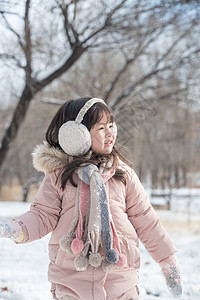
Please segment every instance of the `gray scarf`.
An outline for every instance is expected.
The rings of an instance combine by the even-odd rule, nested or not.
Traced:
[[[88,265],[95,267],[102,265],[103,270],[107,272],[108,271],[115,267],[116,264],[123,266],[126,261],[125,257],[121,254],[118,239],[115,228],[110,216],[108,199],[104,183],[111,177],[103,174],[100,174],[97,166],[91,164],[79,168],[77,172],[79,178],[76,199],[74,214],[73,219],[67,234],[60,238],[60,245],[62,249],[68,253],[76,255],[74,262],[77,271],[83,271],[87,269]]]

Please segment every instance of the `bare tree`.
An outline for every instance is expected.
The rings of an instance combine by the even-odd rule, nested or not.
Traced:
[[[199,10],[195,0],[190,3],[179,1],[163,1],[158,4],[145,1],[136,1],[121,0],[108,2],[103,0],[95,3],[91,0],[86,1],[76,0],[78,1],[52,0],[44,4],[38,1],[25,0],[21,5],[17,4],[16,16],[23,25],[23,29],[14,26],[8,16],[12,11],[9,6],[1,12],[1,21],[15,40],[15,48],[10,51],[0,52],[0,59],[14,63],[17,68],[23,71],[23,86],[12,119],[3,136],[0,151],[0,166],[2,165],[11,144],[17,134],[19,128],[24,119],[31,101],[35,95],[53,82],[62,75],[70,70],[79,61],[83,62],[84,53],[120,53],[121,57],[120,67],[116,71],[107,81],[102,97],[106,99],[109,105],[118,112],[122,112],[128,102],[130,108],[137,102],[138,96],[141,92],[148,93],[155,77],[180,67],[193,56],[199,56],[199,45],[191,46],[186,50],[187,41],[199,26],[197,21],[199,16]],[[155,57],[151,54],[160,47],[159,55]],[[191,15],[187,14],[188,7],[194,11]],[[160,99],[166,98],[171,95],[161,94]],[[140,107],[145,105],[141,98]],[[178,90],[173,90],[171,94],[180,92]],[[186,51],[180,50],[182,45]],[[131,122],[127,121],[129,123],[128,127],[131,128]],[[124,87],[120,86],[123,80]],[[143,90],[144,84],[147,89]],[[159,46],[164,43],[164,47]],[[175,57],[171,58],[174,53]],[[168,37],[166,42],[166,34]]]
[[[1,58],[13,59],[25,72],[25,85],[9,126],[6,130],[2,139],[0,151],[0,165],[2,165],[10,145],[16,135],[20,125],[22,122],[25,116],[31,100],[37,92],[41,90],[69,69],[81,56],[85,52],[91,47],[100,36],[105,35],[109,27],[111,33],[115,24],[110,25],[116,13],[119,13],[120,9],[124,7],[126,0],[121,1],[115,5],[113,4],[110,9],[102,15],[98,13],[101,18],[101,22],[91,24],[85,23],[84,27],[82,27],[78,33],[75,27],[76,19],[76,14],[79,3],[82,5],[81,1],[72,1],[67,4],[63,1],[56,1],[53,3],[56,7],[52,6],[51,9],[57,8],[61,13],[63,20],[63,26],[69,46],[67,48],[68,56],[60,66],[55,69],[42,79],[38,79],[34,77],[33,68],[33,50],[31,30],[30,20],[31,0],[26,0],[24,7],[24,29],[23,36],[20,36],[10,24],[5,15],[5,12],[2,12],[2,17],[4,20],[8,29],[15,35],[17,39],[25,60],[24,65],[19,62],[17,57],[3,53],[0,54]],[[68,12],[72,10],[73,18],[70,22],[71,17]],[[96,19],[98,16],[95,16],[95,21]]]

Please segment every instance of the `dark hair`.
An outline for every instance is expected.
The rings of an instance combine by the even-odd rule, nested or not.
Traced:
[[[88,152],[84,155],[73,158],[73,161],[67,163],[65,167],[61,171],[61,186],[63,191],[67,182],[69,179],[73,186],[77,186],[73,179],[73,175],[76,169],[79,168],[82,163],[94,164],[98,166],[103,162],[108,162],[112,156],[113,162],[112,167],[116,169],[115,174],[113,177],[121,181],[125,184],[126,182],[125,174],[122,170],[118,169],[118,157],[123,161],[130,164],[119,152],[114,146],[112,151],[110,155],[97,154],[93,152],[90,158],[88,160]],[[59,130],[63,123],[70,121],[75,120],[77,115],[80,110],[90,98],[79,98],[79,99],[67,101],[64,105],[62,105],[54,117],[49,126],[46,133],[46,140],[50,146],[58,148],[63,151],[59,144],[58,139],[58,134]],[[114,120],[113,114],[110,108],[106,105],[100,102],[97,102],[88,110],[84,116],[82,123],[86,126],[89,131],[96,123],[100,121],[103,116],[104,112],[107,116],[108,122],[113,122]]]

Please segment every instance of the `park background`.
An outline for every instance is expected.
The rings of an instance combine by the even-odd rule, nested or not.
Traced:
[[[172,236],[177,247],[182,270],[185,289],[183,299],[200,299],[200,288],[197,281],[200,268],[200,256],[198,251],[200,240],[200,101],[200,26],[199,22],[200,12],[199,1],[175,0],[114,0],[107,1],[77,0],[52,0],[48,1],[28,0],[14,1],[0,0],[0,183],[0,216],[15,217],[28,209],[44,175],[33,170],[31,154],[35,146],[43,141],[46,130],[53,116],[64,101],[86,96],[103,98],[113,110],[118,127],[118,148],[132,163],[162,221]],[[17,246],[4,239],[0,241],[0,299],[41,300],[50,299],[46,273],[48,263],[47,252],[48,236],[42,240],[29,245]],[[141,299],[171,299],[158,270],[141,245],[142,257],[141,284]]]

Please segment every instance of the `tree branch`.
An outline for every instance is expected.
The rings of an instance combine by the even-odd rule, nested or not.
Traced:
[[[22,50],[24,49],[24,45],[19,34],[13,29],[4,14],[2,14],[3,19],[6,24],[7,29],[9,29],[17,38],[19,44]]]
[[[157,68],[161,62],[165,61],[164,60],[170,53],[174,48],[183,38],[184,37],[185,37],[188,32],[188,30],[186,31],[175,40],[172,44],[167,50],[156,63],[154,66],[154,69],[158,69]]]
[[[0,59],[7,60],[13,60],[16,64],[16,66],[20,67],[18,68],[24,69],[24,66],[22,66],[21,61],[16,58],[16,56],[5,53],[0,53]]]
[[[116,11],[120,9],[127,0],[123,0],[120,4],[113,8],[114,9],[110,11],[107,15],[103,25],[97,30],[90,34],[86,39],[81,42],[81,45],[83,45],[89,40],[90,40],[100,32],[101,32],[110,25],[110,21],[113,15]]]
[[[32,80],[32,89],[36,92],[38,92],[39,91],[52,82],[52,81],[60,76],[70,68],[79,58],[87,49],[87,47],[75,47],[75,48],[72,53],[61,66],[54,71],[43,79],[38,81],[36,80]]]
[[[61,10],[62,14],[64,18],[64,29],[68,40],[71,48],[73,50],[76,45],[79,44],[79,35],[75,29],[72,23],[69,22],[68,11],[69,7],[71,3],[67,4],[59,4],[58,2],[59,7]],[[73,20],[75,20],[76,10],[76,4],[75,2],[74,15]]]
[[[121,77],[126,71],[130,65],[131,64],[135,62],[135,61],[144,51],[161,33],[162,35],[162,30],[160,29],[156,35],[146,41],[146,44],[145,41],[141,40],[140,41],[137,46],[133,55],[127,59],[122,67],[116,75],[112,81],[109,88],[106,92],[104,99],[107,100],[112,92],[119,81]],[[148,38],[149,34],[149,32],[147,32],[143,39],[146,37]],[[143,41],[143,46],[142,44]]]
[[[31,36],[29,20],[29,18],[30,4],[31,0],[27,0],[26,3],[25,8],[24,25],[25,43],[24,48],[24,52],[26,59],[25,74],[26,72],[26,83],[31,85],[32,69],[31,65],[32,63],[32,51]]]
[[[171,65],[166,66],[160,69],[158,69],[159,66],[164,60],[171,52],[174,48],[183,38],[187,33],[188,35],[188,30],[187,30],[177,38],[167,50],[161,57],[154,65],[151,69],[151,71],[146,74],[123,90],[121,94],[114,100],[110,103],[110,106],[113,107],[117,105],[123,99],[129,96],[134,89],[139,85],[143,83],[148,79],[154,75],[158,73],[166,70],[171,68]]]
[[[160,72],[171,68],[171,66],[165,66],[163,68],[151,71],[145,75],[143,76],[133,83],[132,83],[126,87],[118,97],[111,102],[109,104],[110,107],[114,109],[115,106],[119,104],[121,100],[127,98],[135,88],[139,85],[143,83],[148,79],[154,75]]]

